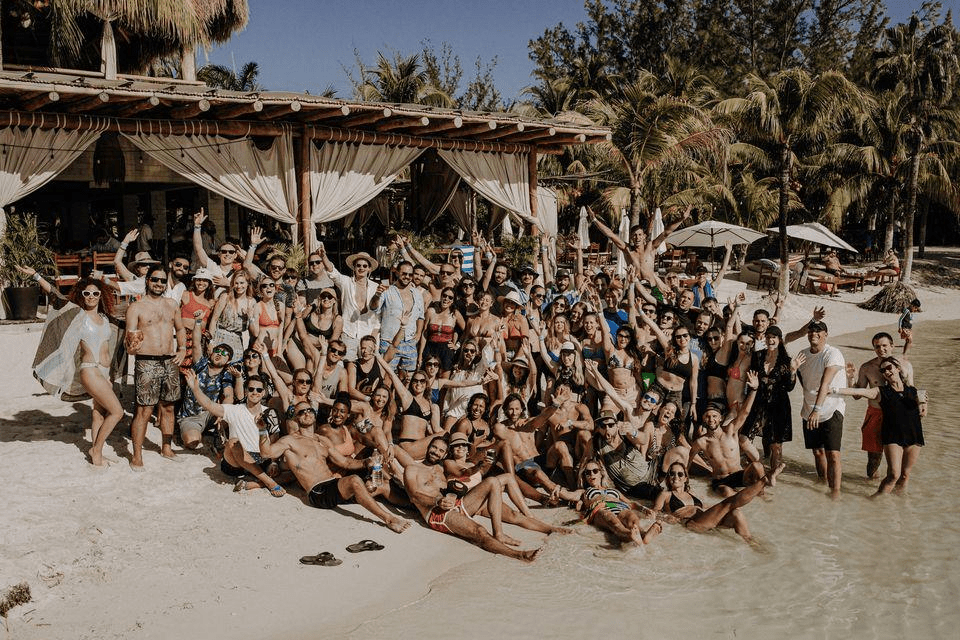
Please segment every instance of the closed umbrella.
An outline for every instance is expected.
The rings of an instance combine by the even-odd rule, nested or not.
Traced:
[[[787,237],[845,250],[858,253],[856,249],[821,224],[813,222],[798,224],[786,226]],[[771,233],[779,233],[779,227],[771,227],[766,230]]]
[[[655,209],[653,225],[651,231],[651,240],[656,239],[665,229],[663,221],[661,209],[658,207]],[[666,243],[662,242],[656,249],[656,254],[662,254],[667,250]]]
[[[629,245],[630,239],[629,237],[630,225],[629,217],[625,209],[621,209],[621,217],[618,232],[618,236],[624,243]],[[617,251],[617,273],[622,275],[626,273],[626,259],[624,253],[621,251]]]
[[[580,210],[578,225],[578,232],[581,249],[588,249],[590,245],[589,236],[589,231],[590,225],[587,213],[586,207],[582,206]]]
[[[514,233],[510,219],[510,215],[506,214],[503,219],[501,233],[502,237],[512,239],[514,238]]]

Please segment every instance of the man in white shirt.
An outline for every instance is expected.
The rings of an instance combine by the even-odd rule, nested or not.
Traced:
[[[363,336],[370,335],[378,336],[380,331],[380,317],[371,303],[379,287],[368,276],[380,266],[376,259],[365,252],[361,252],[347,256],[346,264],[353,272],[353,277],[347,276],[338,271],[327,255],[322,243],[315,253],[323,260],[327,273],[339,289],[341,298],[341,314],[343,318],[343,325],[341,338],[346,348],[345,361],[356,360],[360,340]]]
[[[831,497],[835,499],[840,496],[841,472],[840,449],[841,444],[845,403],[843,398],[829,395],[831,387],[843,386],[845,382],[845,360],[840,350],[827,344],[827,326],[819,320],[812,320],[805,329],[810,346],[799,353],[800,365],[797,372],[803,392],[803,404],[801,409],[805,447],[813,451],[818,477],[826,480],[831,490]]]

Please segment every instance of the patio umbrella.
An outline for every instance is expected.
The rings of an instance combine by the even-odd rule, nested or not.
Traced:
[[[657,238],[665,229],[663,221],[661,209],[658,207],[655,209],[653,225],[651,231],[651,240]],[[656,253],[661,254],[667,250],[666,243],[662,242],[656,249]]]
[[[588,249],[590,245],[589,234],[590,223],[588,219],[586,207],[582,206],[580,210],[577,233],[579,234],[580,246],[583,249]]]
[[[813,222],[798,224],[786,226],[787,237],[850,251],[854,253],[858,253],[856,249],[821,224]],[[770,233],[779,233],[779,227],[773,227],[766,229]]]
[[[501,232],[502,237],[512,239],[514,238],[514,233],[510,219],[510,215],[508,214],[503,217]]]
[[[630,224],[629,217],[625,209],[621,208],[621,217],[617,235],[624,243],[629,245],[630,240],[629,235]],[[623,251],[617,251],[616,269],[618,274],[623,275],[626,273],[626,259]]]
[[[709,220],[673,232],[667,237],[666,242],[676,247],[708,247],[712,249],[716,246],[729,244],[734,245],[750,244],[759,239],[764,238],[765,234],[748,228],[713,220]]]

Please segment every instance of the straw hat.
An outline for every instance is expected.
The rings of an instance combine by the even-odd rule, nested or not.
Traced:
[[[136,252],[133,262],[128,263],[127,267],[130,271],[134,271],[139,265],[157,265],[162,264],[158,261],[153,259],[147,251]]]
[[[195,280],[201,279],[210,281],[212,283],[213,279],[213,275],[211,271],[204,267],[200,267],[193,276],[192,279]]]
[[[347,257],[345,261],[346,264],[352,271],[354,262],[358,259],[364,259],[368,261],[370,265],[370,272],[375,271],[379,266],[378,261],[366,252],[358,252]]]
[[[466,434],[458,432],[453,434],[450,438],[448,443],[449,447],[452,447],[459,444],[469,444],[469,440]]]
[[[514,304],[518,307],[523,307],[524,305],[520,297],[520,293],[515,290],[510,290],[506,295],[498,297],[498,302],[502,305],[506,302],[510,302]]]

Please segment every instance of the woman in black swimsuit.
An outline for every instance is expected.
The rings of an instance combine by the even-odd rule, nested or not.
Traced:
[[[341,339],[343,319],[339,312],[335,289],[331,288],[324,288],[315,302],[308,307],[308,311],[301,320],[297,318],[297,326],[298,336],[305,345],[309,344],[305,351],[310,354],[322,351],[320,337],[328,343],[332,340],[337,340]],[[313,363],[308,362],[308,369]]]
[[[686,468],[680,462],[675,462],[668,467],[666,478],[666,489],[659,494],[654,503],[653,511],[666,514],[671,517],[665,519],[677,522],[696,532],[706,532],[718,527],[732,528],[745,540],[749,542],[751,538],[747,522],[740,509],[761,493],[766,484],[766,479],[761,479],[705,510],[702,501],[689,491],[689,483]]]
[[[461,433],[466,435],[470,442],[472,449],[471,453],[475,453],[479,450],[484,450],[494,446],[487,414],[489,406],[489,397],[484,393],[475,393],[468,401],[466,415],[456,422],[450,434]]]
[[[396,442],[415,458],[419,459],[424,456],[434,436],[440,433],[440,416],[439,407],[431,402],[427,376],[422,370],[414,371],[410,377],[409,388],[405,387],[402,381],[380,354],[376,354],[377,363],[390,379],[398,402],[399,415],[401,419],[400,430]]]

